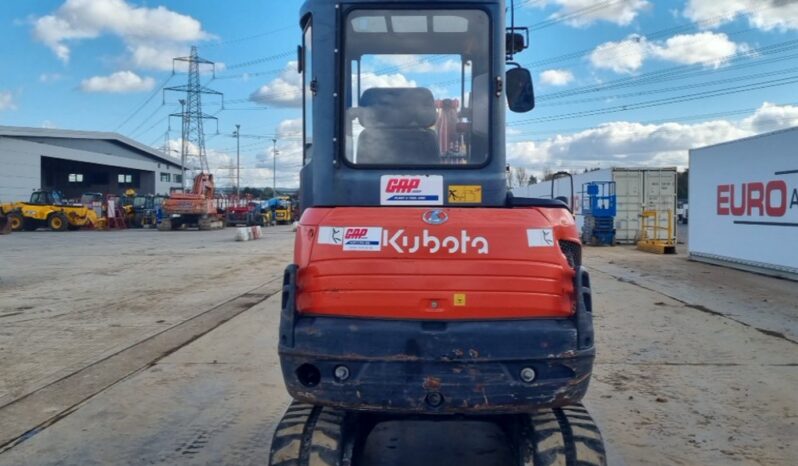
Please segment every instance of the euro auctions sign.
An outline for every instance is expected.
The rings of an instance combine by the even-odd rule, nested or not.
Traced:
[[[691,257],[774,274],[791,278],[798,278],[798,174],[798,128],[690,151],[689,227],[688,244]]]
[[[755,219],[776,223],[780,220],[790,217],[792,212],[798,217],[798,187],[792,187],[784,180],[777,179],[766,182],[756,181],[738,184],[722,184],[717,186],[717,215],[722,216],[745,217],[753,221]]]

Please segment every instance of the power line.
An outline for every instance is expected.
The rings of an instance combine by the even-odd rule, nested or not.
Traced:
[[[234,69],[246,67],[266,62],[273,61],[292,56],[295,56],[297,52],[294,50],[289,50],[273,55],[256,59],[251,60],[227,66],[226,69]]]
[[[632,86],[655,84],[668,80],[700,76],[706,74],[711,74],[782,61],[796,57],[794,55],[763,60],[759,57],[785,52],[798,48],[798,40],[790,40],[754,49],[743,55],[739,55],[728,60],[727,65],[720,69],[707,69],[701,64],[680,65],[650,72],[635,76],[621,78],[598,84],[578,87],[538,96],[538,100],[542,101],[564,97]],[[753,60],[748,63],[739,63],[747,60]],[[690,72],[695,76],[689,76]]]
[[[798,67],[794,67],[785,69],[773,71],[711,81],[707,81],[668,88],[659,88],[623,94],[608,95],[572,100],[560,101],[546,104],[546,107],[572,105],[608,100],[618,100],[633,97],[639,97],[649,95],[667,93],[698,88],[749,80],[763,78],[791,73],[798,73]]]
[[[758,107],[747,108],[700,114],[693,114],[675,117],[638,121],[633,122],[641,125],[671,123],[676,123],[701,120],[711,120],[716,118],[751,114],[759,109]],[[585,126],[574,128],[567,128],[525,131],[514,134],[508,135],[508,138],[514,138],[532,135],[557,134],[575,133],[599,128],[602,125],[609,124],[605,122],[599,125]],[[781,106],[798,105],[798,102],[787,102],[789,103],[777,104]],[[538,140],[512,141],[513,142],[538,142],[546,140],[544,139],[536,139]]]
[[[239,43],[272,35],[276,33],[297,27],[293,25],[286,25],[278,28],[260,33],[242,37],[230,39],[223,41],[211,44],[204,45],[204,48],[210,48],[221,47],[233,44]]]
[[[126,124],[140,112],[166,85],[171,79],[174,75],[174,72],[165,79],[145,100],[142,104],[141,104],[118,125],[113,131],[117,131]]]
[[[730,87],[716,90],[690,94],[623,105],[562,114],[528,119],[507,123],[507,126],[520,126],[537,123],[556,121],[608,114],[674,104],[733,94],[798,83],[798,76],[760,82],[747,85]]]
[[[698,30],[702,30],[706,26],[713,24],[722,19],[728,17],[728,12],[699,21],[687,23],[637,35],[636,37],[646,40],[652,40],[685,32]],[[591,53],[595,50],[595,46],[591,48],[567,53],[562,55],[551,57],[534,62],[528,62],[523,65],[531,68],[548,65],[564,61],[568,61],[585,56]],[[627,48],[630,44],[627,37],[616,39],[613,46],[608,46],[608,49],[619,48]],[[763,2],[763,4],[752,11],[759,11],[772,8],[776,5]],[[726,34],[732,36],[742,34],[756,29],[754,27],[741,30]]]

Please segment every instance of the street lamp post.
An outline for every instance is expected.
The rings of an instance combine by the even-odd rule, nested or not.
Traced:
[[[186,120],[185,108],[186,100],[184,99],[178,99],[181,106],[181,175],[182,189],[184,193],[186,190]]]
[[[277,139],[272,139],[273,145],[273,197],[277,197],[276,188],[276,159],[279,152],[278,151],[276,147],[277,141]]]
[[[236,179],[236,198],[240,197],[240,125],[236,124],[235,136],[237,140],[237,161],[236,168],[237,166]]]

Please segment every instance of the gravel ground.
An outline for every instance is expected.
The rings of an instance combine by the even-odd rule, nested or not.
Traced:
[[[614,465],[798,465],[798,347],[796,343],[798,288],[791,282],[690,262],[682,256],[662,257],[618,247],[586,250],[586,262],[592,273],[599,354],[586,403],[602,429]],[[1,358],[5,396],[13,398],[41,386],[42,380],[64,374],[158,330],[162,319],[174,326],[182,319],[266,284],[290,258],[290,232],[274,228],[261,242],[232,243],[232,231],[168,234],[155,245],[150,232],[92,233],[59,236],[54,243],[37,238],[48,233],[22,234],[0,252],[0,283]],[[280,300],[274,295],[179,349],[87,398],[47,428],[29,433],[28,438],[0,455],[0,465],[81,464],[265,464],[272,430],[288,403],[275,353]],[[507,452],[494,426],[468,423],[421,423],[382,426],[368,442],[369,465],[505,465]],[[99,246],[82,234],[114,239]],[[32,312],[36,320],[19,319],[15,312]],[[83,258],[77,273],[71,259]]]

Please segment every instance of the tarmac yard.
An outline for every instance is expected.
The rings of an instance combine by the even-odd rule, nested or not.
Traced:
[[[289,401],[282,383],[276,351],[282,270],[292,257],[293,235],[288,227],[267,228],[261,241],[233,242],[233,230],[165,233],[149,231],[50,233],[16,233],[0,238],[0,441],[0,465],[183,464],[266,464],[273,430]],[[612,465],[798,465],[798,287],[795,283],[687,261],[685,256],[654,256],[626,247],[587,249],[585,261],[592,274],[598,357],[586,404],[602,429]],[[372,434],[358,463],[368,465],[506,465],[510,456],[500,430],[488,423],[456,421],[383,423]]]

